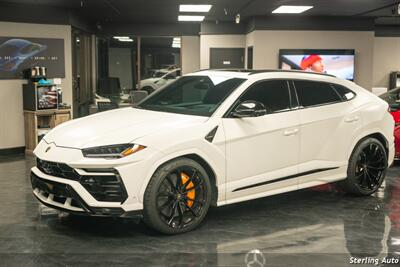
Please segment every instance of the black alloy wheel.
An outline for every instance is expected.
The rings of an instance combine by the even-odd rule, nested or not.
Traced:
[[[386,153],[382,146],[375,143],[370,143],[368,146],[364,147],[358,157],[355,174],[358,184],[363,190],[367,191],[371,190],[375,191],[380,187],[382,177],[387,167]]]
[[[376,192],[383,182],[385,177],[388,166],[388,158],[386,149],[380,141],[371,137],[367,137],[359,142],[354,149],[350,158],[349,161],[347,173],[347,179],[340,182],[338,184],[343,190],[349,193],[360,196],[367,196]]]
[[[205,192],[206,190],[200,173],[195,169],[189,166],[181,166],[168,173],[158,190],[157,199],[157,209],[162,220],[169,226],[173,228],[184,228],[200,215],[205,202]]]
[[[163,233],[170,234],[175,234],[189,231],[199,225],[204,218],[208,210],[211,201],[211,187],[209,177],[207,173],[201,165],[191,159],[183,158],[179,158],[164,165],[157,170],[151,179],[145,193],[144,204],[144,221],[151,227]]]

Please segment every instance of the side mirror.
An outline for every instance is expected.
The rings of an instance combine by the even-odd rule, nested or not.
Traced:
[[[400,108],[400,103],[393,103],[389,105],[390,111],[394,112],[395,111],[399,110]]]
[[[257,117],[262,116],[267,114],[267,111],[265,107],[261,102],[250,100],[242,102],[238,105],[232,113],[233,117],[239,118],[250,117]]]

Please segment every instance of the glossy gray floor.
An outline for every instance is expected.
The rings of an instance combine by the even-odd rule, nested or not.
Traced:
[[[33,164],[33,158],[20,157],[0,158],[0,266],[204,266],[246,266],[246,261],[249,266],[349,266],[352,259],[363,259],[373,264],[376,259],[381,260],[386,256],[400,257],[400,167],[393,167],[389,170],[385,184],[375,196],[363,198],[352,197],[339,192],[332,186],[325,186],[256,200],[218,208],[213,208],[200,228],[187,234],[175,236],[162,236],[148,229],[141,223],[136,224],[129,220],[65,216],[55,214],[41,215],[39,206],[31,191],[29,179],[30,168]],[[256,258],[259,264],[252,262]]]

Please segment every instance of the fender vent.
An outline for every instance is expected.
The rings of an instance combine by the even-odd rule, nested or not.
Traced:
[[[218,127],[217,125],[216,127],[211,130],[205,137],[205,138],[208,142],[212,143],[213,140],[217,131]]]

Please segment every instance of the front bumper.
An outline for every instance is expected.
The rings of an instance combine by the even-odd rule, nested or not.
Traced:
[[[78,194],[71,185],[46,179],[39,177],[32,169],[31,176],[31,182],[34,195],[39,201],[45,205],[58,210],[81,215],[98,216],[106,216],[117,217],[134,218],[141,217],[141,210],[129,211],[125,211],[122,207],[109,206],[97,207],[89,206]]]

